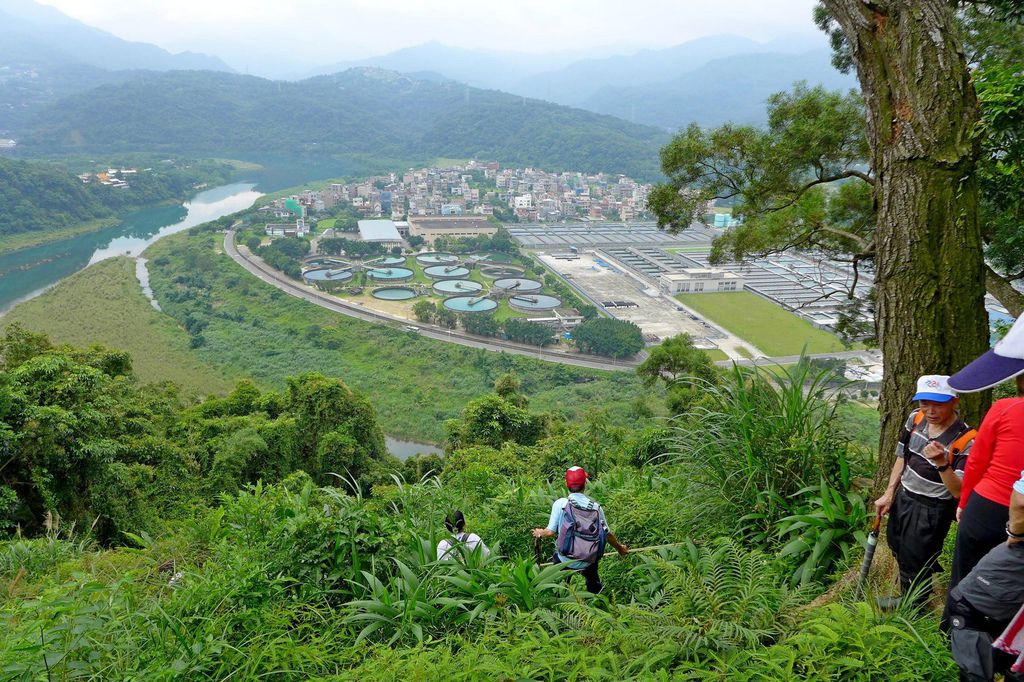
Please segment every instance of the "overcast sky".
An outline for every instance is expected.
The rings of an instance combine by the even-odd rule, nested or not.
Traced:
[[[615,47],[623,51],[672,46],[700,36],[730,33],[764,41],[794,36],[809,37],[816,33],[811,17],[814,0],[513,0],[507,3],[476,0],[222,0],[38,0],[82,21],[128,39],[156,44],[171,51],[196,50],[225,58],[233,67],[245,70],[247,54],[273,54],[289,61],[321,64],[382,54],[433,40],[457,47],[514,50],[538,53]]]

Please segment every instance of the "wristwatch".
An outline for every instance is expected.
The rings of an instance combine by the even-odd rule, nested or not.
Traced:
[[[1010,523],[1011,522],[1007,521],[1005,529],[1006,533],[1009,538],[1018,539],[1024,539],[1024,533],[1015,533],[1011,531],[1010,527]]]
[[[948,463],[940,467],[936,467],[936,471],[941,473],[949,469],[951,465]]]

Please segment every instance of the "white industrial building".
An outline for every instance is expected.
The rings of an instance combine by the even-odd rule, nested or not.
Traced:
[[[379,243],[388,248],[401,245],[402,238],[393,221],[386,219],[380,219],[376,220],[358,220],[358,228],[360,239],[365,242]]]
[[[661,274],[658,284],[663,294],[673,295],[681,293],[704,293],[741,291],[744,287],[743,278],[732,272],[714,268],[688,268],[680,271]]]

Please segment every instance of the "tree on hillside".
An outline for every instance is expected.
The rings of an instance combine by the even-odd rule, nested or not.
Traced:
[[[584,322],[572,330],[572,334],[577,347],[583,352],[606,356],[619,359],[633,356],[644,348],[644,339],[640,329],[635,323],[609,318],[595,318]]]
[[[648,357],[636,370],[646,385],[651,386],[661,379],[668,387],[693,379],[701,382],[713,382],[716,378],[715,368],[707,354],[694,347],[690,335],[684,333],[667,339],[649,351]]]
[[[980,112],[963,54],[953,6],[942,0],[887,1],[823,0],[816,17],[848,64],[857,67],[863,98],[849,97],[802,88],[771,98],[767,131],[729,125],[707,134],[691,128],[662,151],[663,168],[670,179],[653,193],[651,202],[661,225],[673,230],[684,229],[709,197],[735,198],[746,224],[716,245],[715,257],[742,257],[796,246],[817,249],[858,266],[869,259],[875,267],[875,324],[885,360],[886,376],[881,395],[883,471],[891,455],[913,381],[919,374],[957,370],[987,347],[987,321],[983,305],[985,269],[978,215],[978,144],[974,135]]]

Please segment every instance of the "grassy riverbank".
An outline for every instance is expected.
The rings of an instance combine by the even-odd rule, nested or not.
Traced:
[[[17,306],[0,319],[0,329],[16,322],[31,330],[46,333],[55,342],[83,346],[97,344],[129,352],[132,356],[136,375],[144,382],[171,380],[180,386],[186,397],[225,393],[241,375],[230,376],[203,361],[190,351],[188,335],[173,319],[156,311],[142,293],[135,275],[135,261],[127,258],[114,258],[93,265],[69,278],[40,296]]]
[[[4,235],[0,236],[0,252],[9,252],[34,247],[68,238],[99,231],[116,225],[120,222],[120,218],[105,218],[90,221],[67,227],[41,232],[27,232]]]
[[[612,423],[625,424],[662,407],[661,395],[644,387],[633,373],[589,370],[524,357],[467,348],[387,327],[355,320],[289,296],[253,277],[221,252],[221,234],[181,235],[163,239],[148,250],[152,286],[165,311],[192,331],[196,357],[231,374],[244,374],[267,386],[281,387],[285,378],[313,369],[338,377],[366,394],[374,404],[386,431],[398,437],[437,443],[444,435],[443,421],[458,416],[466,402],[489,391],[497,378],[511,370],[519,376],[534,409],[557,411],[572,421],[593,413],[604,413]]]

